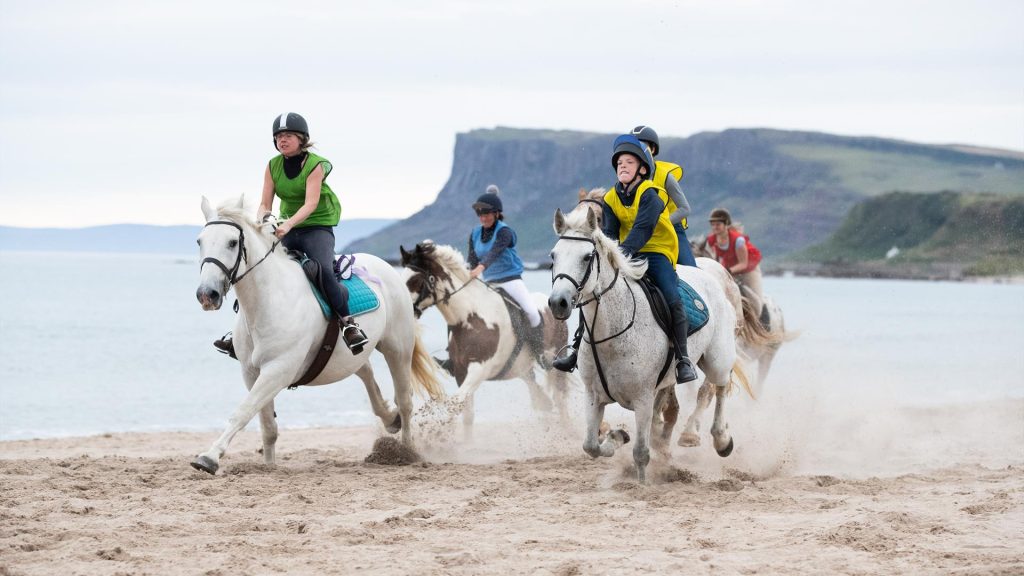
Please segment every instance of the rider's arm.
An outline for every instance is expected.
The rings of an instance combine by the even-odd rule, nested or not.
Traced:
[[[616,241],[619,237],[620,221],[608,204],[602,204],[602,223],[601,227],[604,235]]]
[[[740,273],[746,269],[748,265],[748,251],[745,240],[741,237],[736,240],[735,248],[737,259],[737,263],[728,270],[734,274]]]
[[[678,181],[671,173],[666,176],[665,189],[669,197],[676,205],[677,209],[670,214],[670,222],[674,224],[678,223],[689,215],[691,209]]]
[[[271,174],[269,164],[268,165],[265,174],[260,206],[257,212],[257,221],[261,221],[264,216],[272,211],[275,186]]]
[[[467,258],[467,263],[470,269],[474,269],[479,264],[479,260],[478,256],[475,251],[472,232],[469,237],[468,243]]]
[[[645,194],[641,196],[636,218],[626,238],[620,245],[626,255],[632,257],[644,247],[653,235],[656,224],[661,214],[665,210],[665,205],[657,194]]]

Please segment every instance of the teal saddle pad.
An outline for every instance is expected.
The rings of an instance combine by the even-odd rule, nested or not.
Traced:
[[[695,333],[706,325],[709,319],[709,312],[708,307],[704,301],[696,291],[684,281],[680,279],[678,282],[678,291],[684,305],[688,319],[688,335]]]
[[[366,283],[362,278],[354,274],[347,279],[340,281],[341,286],[347,290],[348,303],[351,316],[356,316],[376,310],[380,304],[376,294]],[[332,312],[329,305],[317,287],[311,281],[310,285],[317,300],[326,318],[330,316]]]

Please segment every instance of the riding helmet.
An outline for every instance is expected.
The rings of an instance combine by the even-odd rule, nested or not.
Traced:
[[[652,155],[656,157],[658,155],[660,148],[660,141],[657,132],[651,127],[645,125],[641,125],[636,127],[632,130],[632,134],[651,148]]]
[[[709,222],[721,222],[727,226],[731,225],[732,221],[730,213],[726,209],[722,208],[716,208],[711,211],[709,218]]]
[[[479,213],[502,212],[503,208],[501,200],[499,196],[500,191],[496,185],[492,184],[486,188],[486,192],[478,197],[476,201],[471,207]]]
[[[638,158],[641,164],[646,166],[647,174],[642,179],[651,179],[654,174],[655,163],[650,153],[641,141],[635,136],[631,134],[625,134],[617,137],[614,142],[611,162],[613,169],[616,169],[617,161],[618,157],[625,152]]]
[[[285,112],[276,117],[273,127],[273,135],[275,136],[281,132],[288,131],[303,134],[308,141],[309,135],[308,125],[305,119],[297,113],[291,112]]]

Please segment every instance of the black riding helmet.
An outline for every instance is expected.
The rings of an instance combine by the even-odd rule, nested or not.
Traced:
[[[653,178],[655,167],[653,158],[642,142],[635,136],[631,134],[625,134],[616,138],[613,145],[613,152],[611,158],[611,163],[614,171],[617,167],[617,159],[622,154],[627,153],[637,157],[642,165],[646,166],[647,170],[647,175],[641,175],[641,179],[649,179]]]
[[[307,122],[299,113],[287,112],[281,114],[275,118],[273,126],[273,137],[282,132],[294,132],[303,135],[304,142],[308,142],[310,136]],[[276,147],[276,139],[275,141],[275,149]]]
[[[657,156],[660,149],[660,141],[657,133],[652,127],[641,125],[634,128],[631,133],[643,142],[647,143],[650,147],[653,156]]]
[[[487,213],[494,212],[499,213],[503,211],[502,201],[499,197],[499,190],[496,185],[492,184],[486,188],[486,192],[478,197],[475,203],[472,205],[473,209],[479,213]]]

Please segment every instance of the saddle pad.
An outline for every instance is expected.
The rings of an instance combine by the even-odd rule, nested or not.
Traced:
[[[377,296],[361,277],[353,274],[348,278],[339,282],[347,296],[350,315],[357,316],[374,311],[380,306]],[[332,311],[319,289],[310,281],[310,286],[325,316],[329,318]]]
[[[707,305],[695,290],[685,282],[681,278],[678,282],[678,291],[684,305],[689,323],[688,336],[696,332],[705,326],[709,319],[709,313]]]

